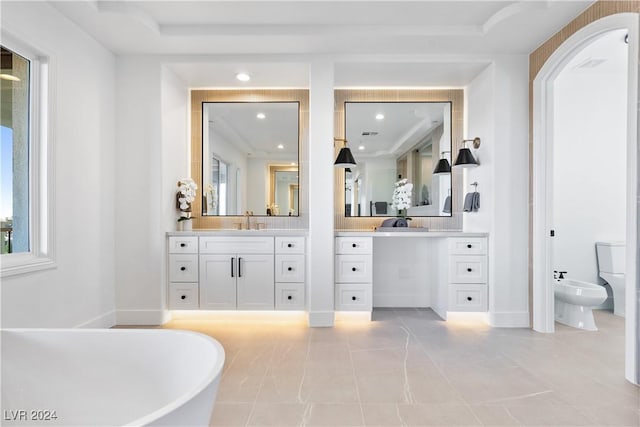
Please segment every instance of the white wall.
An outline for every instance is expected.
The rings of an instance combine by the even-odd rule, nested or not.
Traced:
[[[480,164],[477,168],[467,170],[464,192],[471,191],[470,183],[477,181],[481,199],[479,212],[464,214],[464,231],[489,231],[489,272],[490,276],[489,301],[490,323],[496,326],[529,327],[528,298],[528,149],[528,58],[523,55],[508,56],[498,56],[490,66],[471,82],[466,91],[467,118],[465,138],[481,137],[482,143],[479,150],[472,150]]]
[[[237,209],[237,189],[238,183],[236,178],[238,169],[240,169],[240,184],[244,189],[252,185],[251,181],[247,180],[247,173],[248,165],[247,156],[231,142],[226,139],[223,135],[210,125],[208,134],[209,150],[209,159],[204,164],[211,168],[211,158],[213,154],[224,162],[228,164],[227,176],[226,215],[243,215],[245,210],[253,210],[243,202],[242,206],[240,210]],[[208,175],[207,181],[210,181],[210,170],[203,169]]]
[[[2,327],[71,327],[80,326],[109,327],[115,323],[114,272],[115,231],[114,226],[115,162],[114,138],[115,118],[115,59],[113,55],[48,4],[39,2],[2,2],[2,32],[8,32],[51,59],[52,85],[51,90],[54,161],[55,185],[55,215],[54,222],[57,265],[54,269],[2,279]],[[123,191],[137,192],[137,187]]]
[[[396,160],[393,158],[372,158],[363,162],[366,166],[363,183],[364,183],[364,190],[362,193],[366,206],[361,206],[363,216],[369,215],[370,211],[369,201],[378,202],[384,201],[391,203],[394,190],[394,183],[397,181],[396,176]],[[390,204],[387,208],[387,215],[394,215]]]
[[[162,67],[161,74],[162,155],[162,188],[177,188],[177,180],[190,176],[190,145],[188,141],[188,131],[190,100],[187,86],[175,73],[166,67]],[[160,226],[164,230],[170,231],[176,229],[179,214],[176,207],[175,192],[163,191],[160,209]],[[166,307],[167,292],[164,292],[166,280],[167,270],[161,262],[160,276],[162,292],[160,296],[161,307]],[[162,249],[164,255],[165,246]],[[165,239],[162,244],[166,244]]]
[[[327,60],[313,61],[310,68],[309,129],[309,234],[307,249],[308,322],[310,326],[319,327],[334,326],[334,228],[334,187],[333,183],[334,167],[333,168],[334,152],[332,145],[326,142],[333,140],[334,118],[334,64]]]
[[[553,196],[555,237],[553,251],[553,265],[555,270],[568,271],[568,277],[593,283],[605,283],[598,276],[595,242],[605,240],[625,240],[626,221],[627,73],[627,47],[622,41],[623,34],[606,49],[609,59],[608,63],[592,69],[576,69],[570,63],[556,79],[554,87],[554,153],[553,168],[554,192]],[[615,61],[612,57],[621,56],[624,60]],[[607,65],[615,62],[615,68]]]
[[[247,163],[247,209],[252,210],[255,215],[266,215],[266,207],[268,203],[268,199],[267,195],[269,190],[268,161],[260,158],[250,158]]]
[[[163,209],[169,188],[175,189],[176,183],[169,183],[169,179],[176,180],[174,176],[163,177],[163,154],[161,114],[161,68],[154,58],[124,56],[117,59],[117,142],[116,149],[118,161],[116,179],[117,187],[123,190],[116,193],[116,248],[117,324],[159,324],[164,318],[163,305],[166,285],[163,281],[166,269],[165,232],[176,228],[169,221],[175,214],[165,217],[159,213],[170,211],[168,205]]]

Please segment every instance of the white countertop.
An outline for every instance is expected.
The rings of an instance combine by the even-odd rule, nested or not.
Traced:
[[[464,232],[457,230],[419,231],[412,231],[409,229],[406,231],[365,231],[343,230],[335,230],[335,237],[413,237],[437,238],[440,237],[487,237],[490,233],[482,232]],[[309,232],[305,229],[274,229],[250,230],[211,229],[200,229],[189,231],[177,231],[167,232],[167,236],[308,236]]]
[[[411,238],[420,237],[428,238],[449,237],[486,237],[490,234],[486,232],[464,232],[456,230],[448,231],[444,230],[432,231],[386,231],[382,232],[374,231],[356,231],[343,230],[334,232],[336,237],[365,237],[363,236],[372,237],[413,237]]]
[[[248,236],[308,236],[308,230],[304,229],[272,229],[250,230],[218,229],[195,229],[191,231],[175,231],[167,232],[167,236]]]

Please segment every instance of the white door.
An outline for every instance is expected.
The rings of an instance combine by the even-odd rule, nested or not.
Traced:
[[[249,255],[241,254],[238,256],[237,285],[237,309],[246,310],[274,310],[274,260],[273,255]]]
[[[236,285],[238,256],[234,254],[218,254],[214,255],[200,255],[200,309],[236,309]]]

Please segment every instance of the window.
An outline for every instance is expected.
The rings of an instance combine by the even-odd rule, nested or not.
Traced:
[[[23,273],[53,266],[51,214],[52,205],[49,196],[51,192],[47,118],[48,114],[47,94],[48,80],[48,63],[43,57],[10,36],[3,33],[0,48],[0,231],[0,251],[2,276]]]
[[[2,236],[0,254],[14,253],[29,252],[29,145],[30,79],[30,61],[16,53],[0,45],[0,78],[1,104],[0,125],[1,147],[0,157],[1,161],[0,218]]]

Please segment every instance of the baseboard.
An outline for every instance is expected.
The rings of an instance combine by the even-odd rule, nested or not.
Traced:
[[[334,311],[325,311],[321,312],[308,312],[307,319],[309,327],[333,327],[335,323],[335,315]]]
[[[108,312],[75,326],[75,328],[97,328],[101,329],[106,328],[110,328],[116,324],[116,313],[114,309]]]
[[[494,327],[517,328],[530,328],[530,317],[528,312],[525,311],[521,312],[489,312],[489,324]]]
[[[170,319],[170,315],[167,310],[116,310],[116,325],[137,325],[141,326],[154,325],[161,325],[165,323]]]

